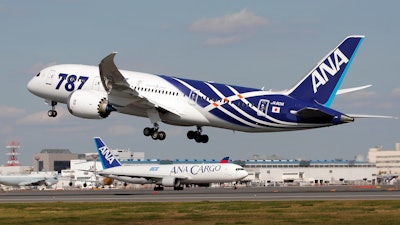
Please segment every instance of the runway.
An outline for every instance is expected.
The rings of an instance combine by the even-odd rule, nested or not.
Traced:
[[[336,188],[332,187],[322,188],[311,188],[293,187],[287,188],[255,187],[243,187],[238,189],[228,188],[188,188],[182,191],[164,190],[166,191],[138,190],[74,190],[46,191],[28,190],[20,191],[0,192],[0,203],[20,203],[43,202],[190,202],[213,201],[285,201],[308,200],[400,200],[400,191],[396,188]]]

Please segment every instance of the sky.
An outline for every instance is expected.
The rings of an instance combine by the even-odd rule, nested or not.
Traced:
[[[57,108],[59,115],[55,118],[46,117],[49,108],[42,99],[30,94],[25,85],[42,69],[50,65],[70,63],[98,65],[101,59],[112,52],[118,52],[114,62],[121,69],[152,73],[252,87],[279,90],[290,88],[315,66],[317,62],[349,35],[357,34],[366,36],[342,84],[342,89],[370,84],[374,85],[364,91],[337,96],[331,107],[345,113],[372,114],[400,116],[400,76],[398,69],[400,58],[399,1],[319,1],[265,1],[107,1],[72,0],[56,1],[0,1],[0,76],[2,81],[0,91],[0,148],[4,150],[4,154],[0,152],[0,164],[6,164],[7,158],[5,146],[14,140],[20,142],[19,159],[22,165],[33,165],[33,155],[45,148],[67,148],[76,153],[96,152],[92,137],[99,136],[112,148],[126,148],[132,151],[145,152],[145,158],[170,159],[219,159],[227,155],[234,159],[251,159],[256,155],[262,158],[276,155],[283,159],[353,159],[357,155],[366,156],[369,148],[378,147],[388,150],[395,150],[395,143],[400,142],[400,120],[388,119],[359,119],[352,123],[332,127],[301,131],[274,133],[246,133],[208,127],[203,127],[203,133],[209,135],[210,141],[206,144],[199,144],[186,138],[186,132],[195,127],[179,127],[161,123],[161,129],[168,133],[165,141],[155,141],[142,135],[143,127],[151,126],[150,119],[113,113],[105,120],[93,120],[83,119],[70,115],[65,105],[59,104]]]

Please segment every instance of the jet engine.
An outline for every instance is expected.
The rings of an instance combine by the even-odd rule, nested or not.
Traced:
[[[161,184],[166,187],[179,187],[180,185],[180,180],[175,178],[176,177],[166,177],[162,179]]]
[[[106,185],[111,185],[113,183],[114,179],[106,177],[104,177],[103,180],[103,184]]]
[[[104,92],[95,91],[91,90],[78,90],[71,93],[67,101],[67,106],[70,113],[75,116],[83,118],[92,119],[102,119],[107,117],[111,112],[116,110],[112,106],[108,104],[107,94]]]

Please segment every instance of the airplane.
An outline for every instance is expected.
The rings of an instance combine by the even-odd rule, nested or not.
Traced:
[[[0,178],[0,184],[6,185],[9,186],[40,186],[44,185],[46,186],[50,186],[58,182],[58,176],[54,174],[44,173],[31,173],[33,174],[7,175],[1,175]]]
[[[201,81],[156,74],[119,70],[114,62],[115,52],[103,58],[98,66],[93,66],[74,64],[66,64],[50,66],[42,70],[28,82],[27,89],[33,94],[44,99],[51,107],[47,116],[54,117],[58,116],[55,107],[58,103],[67,104],[67,108],[72,115],[83,118],[94,119],[103,119],[109,116],[111,112],[115,111],[120,113],[149,118],[154,127],[144,127],[143,134],[155,140],[163,140],[167,137],[164,131],[159,130],[159,122],[180,126],[195,126],[196,130],[187,131],[187,138],[192,139],[199,143],[207,143],[209,139],[208,135],[202,133],[203,127],[207,126],[245,132],[274,132],[300,130],[331,126],[352,122],[357,118],[388,118],[384,116],[346,114],[335,110],[330,107],[336,95],[364,89],[372,85],[338,90],[365,36],[354,35],[347,37],[316,64],[312,70],[290,89],[276,92],[255,88],[251,88],[205,81]]]
[[[103,167],[103,170],[96,172],[101,176],[129,183],[140,184],[156,184],[154,190],[162,190],[166,187],[172,187],[176,190],[183,190],[183,185],[189,184],[208,185],[211,183],[222,183],[239,181],[249,175],[243,167],[229,162],[229,158],[227,156],[218,163],[179,164],[155,165],[122,165],[114,156],[107,145],[103,141],[100,137],[94,137],[94,141],[98,152],[99,157]]]

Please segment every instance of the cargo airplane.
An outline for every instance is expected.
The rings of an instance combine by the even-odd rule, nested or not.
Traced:
[[[376,116],[346,114],[335,110],[330,107],[336,95],[359,90],[369,87],[369,85],[341,90],[339,88],[365,36],[349,36],[317,63],[312,70],[290,89],[278,92],[218,83],[207,81],[201,81],[156,74],[119,70],[114,63],[114,52],[104,58],[98,66],[93,66],[74,64],[67,64],[51,66],[40,71],[27,85],[28,90],[35,95],[44,99],[53,108],[48,111],[48,116],[54,117],[58,114],[54,107],[59,103],[65,103],[70,113],[77,117],[93,119],[102,119],[107,117],[114,111],[125,114],[149,118],[153,126],[144,128],[143,132],[145,136],[150,136],[155,140],[162,140],[166,139],[166,133],[158,128],[160,122],[180,126],[196,126],[195,130],[188,131],[187,137],[199,143],[208,143],[209,137],[201,132],[203,127],[208,126],[244,132],[273,132],[299,130],[323,127],[353,122],[355,118]]]
[[[155,165],[123,165],[118,161],[104,142],[99,137],[95,137],[94,140],[103,169],[103,170],[96,172],[101,176],[106,177],[128,183],[141,184],[156,184],[154,190],[162,190],[166,187],[172,187],[176,190],[182,190],[185,184],[209,185],[211,183],[222,183],[239,181],[247,176],[248,174],[243,167],[232,163],[228,163],[228,159],[225,158],[218,163],[181,164]]]

